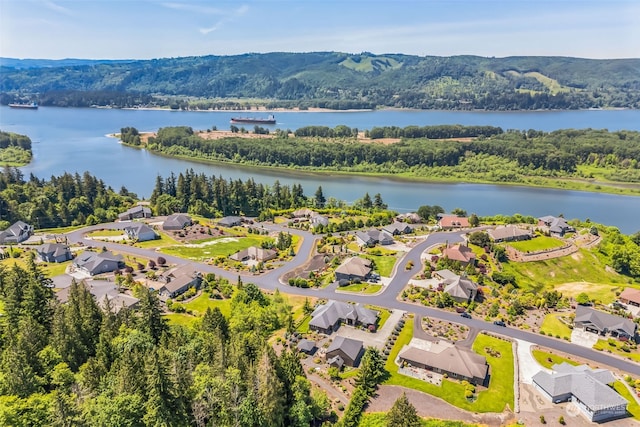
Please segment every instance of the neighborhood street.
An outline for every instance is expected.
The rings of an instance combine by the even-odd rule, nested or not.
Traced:
[[[519,340],[525,341],[582,358],[626,372],[640,377],[640,364],[565,341],[534,333],[509,327],[503,327],[478,319],[463,318],[457,313],[399,301],[398,296],[402,290],[413,276],[422,270],[420,255],[429,247],[447,242],[452,243],[463,241],[463,236],[470,230],[454,232],[435,232],[430,234],[421,242],[416,245],[397,262],[393,277],[384,291],[374,295],[352,295],[336,292],[332,289],[301,288],[288,286],[279,280],[282,275],[305,264],[314,252],[316,241],[320,236],[303,231],[270,224],[259,224],[266,229],[274,231],[283,231],[300,236],[303,240],[295,257],[285,265],[261,275],[232,272],[206,264],[162,254],[168,263],[182,264],[194,262],[203,273],[212,273],[235,282],[239,275],[245,281],[254,283],[264,290],[272,291],[276,289],[291,294],[344,301],[365,303],[396,310],[400,310],[426,317],[430,317],[463,324],[470,327]],[[70,243],[81,243],[86,246],[105,247],[109,250],[124,252],[151,259],[157,258],[160,253],[150,249],[146,249],[110,242],[97,242],[83,237],[86,233],[101,229],[121,229],[130,224],[126,222],[95,225],[71,232],[66,235]],[[409,270],[404,269],[410,260],[414,266]]]

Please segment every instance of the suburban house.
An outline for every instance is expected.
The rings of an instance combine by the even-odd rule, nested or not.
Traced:
[[[438,226],[443,229],[448,230],[462,228],[468,228],[470,225],[467,217],[462,217],[455,215],[447,215],[439,214]]]
[[[345,365],[347,366],[354,367],[358,365],[363,348],[363,342],[358,340],[353,339],[340,336],[336,336],[331,345],[327,348],[325,357],[327,362],[330,366],[334,366],[340,368]]]
[[[192,225],[192,221],[191,217],[186,214],[180,213],[170,215],[166,218],[162,225],[163,230],[170,231],[176,231],[181,230],[188,226]]]
[[[358,231],[355,233],[357,242],[360,247],[372,247],[379,243],[379,244],[384,245],[389,245],[394,243],[393,236],[389,233],[385,231],[375,229],[371,229],[366,231]]]
[[[586,365],[574,366],[565,362],[552,366],[552,373],[541,371],[532,377],[532,385],[546,398],[554,403],[571,401],[590,422],[602,422],[614,418],[626,416],[628,401],[608,385],[616,381],[611,371],[603,369],[591,369]]]
[[[476,299],[478,289],[478,285],[466,277],[458,275],[447,269],[434,272],[435,276],[440,279],[443,286],[443,291],[449,294],[455,301],[463,303],[468,303]]]
[[[360,325],[367,327],[377,324],[378,313],[359,304],[351,304],[334,300],[330,300],[325,304],[320,305],[312,312],[309,324],[309,329],[318,331],[322,333],[329,334],[338,329],[341,322],[351,326]]]
[[[0,244],[15,244],[20,243],[28,239],[33,233],[33,227],[21,221],[17,221],[12,225],[8,228],[0,233]]]
[[[131,240],[135,240],[139,242],[142,242],[157,239],[160,237],[155,231],[155,230],[146,224],[142,223],[135,223],[135,224],[125,227],[124,230],[127,235]]]
[[[173,268],[164,273],[159,277],[159,281],[163,282],[159,289],[157,289],[160,295],[165,298],[172,298],[186,291],[192,287],[199,288],[202,281],[202,276],[200,272],[196,271],[192,264],[187,264]]]
[[[417,213],[413,212],[409,213],[403,214],[401,214],[396,217],[397,221],[404,222],[413,223],[411,224],[419,223],[423,220],[422,219]]]
[[[383,225],[382,230],[394,236],[404,234],[409,234],[413,232],[413,228],[409,224],[402,222],[394,222],[384,226]]]
[[[638,289],[627,287],[622,292],[619,296],[618,301],[623,304],[631,305],[633,306],[640,307],[640,290]]]
[[[119,221],[129,221],[135,219],[149,218],[152,216],[151,209],[147,206],[141,205],[137,205],[118,215]]]
[[[309,223],[313,229],[317,228],[319,226],[327,226],[329,223],[329,219],[323,215],[317,214],[310,217],[309,222]]]
[[[358,257],[351,257],[344,260],[341,265],[336,268],[335,275],[337,281],[351,281],[356,280],[365,281],[371,272],[372,270],[371,261],[367,259]]]
[[[129,295],[121,293],[106,293],[97,301],[99,306],[104,310],[110,309],[110,311],[117,314],[121,309],[125,308],[132,309],[137,307],[139,303],[139,299]]]
[[[311,340],[306,339],[302,339],[298,342],[297,346],[297,350],[301,352],[309,355],[313,355],[317,349],[316,344],[316,342]]]
[[[240,251],[230,256],[231,259],[233,260],[242,262],[250,260],[261,261],[267,261],[273,259],[277,257],[277,251],[272,249],[265,249],[253,246],[246,249]]]
[[[596,310],[590,307],[578,305],[576,308],[574,323],[574,328],[578,328],[601,335],[621,338],[626,339],[630,339],[635,337],[637,326],[632,320],[611,314]]]
[[[68,246],[64,244],[56,243],[48,243],[41,246],[37,249],[37,254],[41,261],[46,262],[53,262],[58,263],[67,261],[72,259],[72,255]]]
[[[538,227],[542,228],[543,230],[548,231],[550,235],[558,237],[563,237],[567,233],[571,232],[575,232],[575,229],[567,223],[565,219],[561,217],[545,216],[538,218]]]
[[[124,267],[124,263],[121,255],[115,255],[109,251],[101,252],[86,251],[76,257],[73,263],[74,268],[83,271],[92,276],[98,274],[110,272],[117,270]]]
[[[292,214],[294,218],[309,218],[317,214],[316,212],[308,208],[302,208],[293,212]]]
[[[238,226],[242,224],[242,218],[238,216],[227,216],[222,218],[218,221],[218,225],[229,228],[231,227]]]
[[[505,226],[500,226],[493,229],[488,230],[488,235],[495,243],[504,242],[528,240],[532,239],[532,234],[530,230],[523,229],[519,227],[512,225],[507,225]]]
[[[450,377],[467,381],[476,385],[486,385],[489,367],[485,357],[477,354],[471,350],[466,348],[456,346],[451,343],[444,341],[439,341],[433,342],[420,340],[420,345],[413,339],[409,345],[405,345],[398,355],[398,361],[401,365],[406,364],[417,368],[429,370],[441,374],[446,374]]]
[[[476,256],[474,252],[465,244],[459,244],[454,246],[448,245],[442,252],[442,256],[450,260],[454,261],[458,261],[462,267],[475,264]]]

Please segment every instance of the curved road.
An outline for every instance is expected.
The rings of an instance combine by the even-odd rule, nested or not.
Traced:
[[[202,272],[209,273],[234,281],[240,276],[266,290],[273,290],[277,289],[290,294],[371,304],[391,309],[396,309],[466,325],[470,327],[526,341],[624,371],[636,376],[640,376],[640,364],[564,341],[514,328],[502,327],[477,319],[466,319],[455,313],[400,301],[396,298],[412,277],[422,270],[421,254],[429,247],[447,242],[452,243],[460,242],[468,231],[462,232],[437,232],[429,235],[409,251],[396,264],[396,269],[390,282],[381,293],[374,295],[349,295],[335,292],[331,289],[299,288],[289,286],[280,282],[280,276],[305,264],[313,253],[317,241],[320,237],[304,231],[287,228],[271,224],[263,224],[264,228],[274,231],[284,231],[301,236],[302,242],[295,257],[285,265],[261,275],[256,275],[245,273],[230,272],[207,264],[187,261],[196,264]],[[107,242],[96,241],[83,237],[86,233],[100,229],[123,229],[129,222],[100,224],[65,234],[71,243],[81,243],[87,246],[102,247],[151,259],[155,259],[160,253],[153,250]],[[178,257],[161,254],[169,263],[183,264],[185,260]],[[404,267],[409,261],[413,261],[413,268],[406,271]]]

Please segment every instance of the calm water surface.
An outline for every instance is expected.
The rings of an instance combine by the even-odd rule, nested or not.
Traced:
[[[243,180],[252,176],[256,181],[271,185],[277,178],[282,184],[302,183],[306,195],[312,195],[320,184],[326,195],[351,202],[368,192],[372,195],[379,192],[390,207],[402,212],[413,210],[422,204],[441,205],[448,211],[457,207],[482,215],[519,213],[536,216],[564,214],[566,218],[580,218],[617,226],[626,234],[640,230],[640,197],[621,196],[569,191],[474,184],[434,184],[396,181],[392,179],[304,174],[288,171],[268,171],[229,166],[209,165],[153,155],[145,151],[125,147],[106,135],[131,125],[142,131],[153,131],[165,126],[186,125],[198,129],[216,128],[229,129],[229,118],[239,113],[227,112],[187,112],[128,110],[41,108],[36,111],[10,109],[3,106],[0,110],[0,129],[28,135],[33,141],[34,162],[23,168],[25,174],[33,173],[43,179],[66,172],[80,172],[89,171],[116,189],[123,185],[141,197],[149,197],[157,175],[166,176],[172,171],[178,173],[190,168],[199,173]],[[375,126],[392,126],[451,124],[500,126],[504,129],[535,129],[549,131],[566,128],[627,129],[640,131],[640,110],[611,110],[605,111],[528,112],[378,111],[354,112],[276,112],[277,124],[271,128],[294,129],[308,125],[335,126],[341,124],[368,130]],[[264,116],[268,113],[250,113],[256,116]]]

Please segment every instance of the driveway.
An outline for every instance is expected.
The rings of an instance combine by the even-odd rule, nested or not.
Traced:
[[[541,366],[534,358],[531,351],[532,343],[524,340],[516,339],[517,343],[517,357],[520,381],[527,384],[532,384],[532,377],[541,370],[543,370],[550,373],[551,371]]]
[[[596,334],[579,329],[573,329],[571,336],[571,342],[574,344],[589,348],[592,348],[597,342],[599,338]]]
[[[336,335],[354,339],[362,341],[366,347],[368,346],[372,346],[382,350],[385,344],[387,338],[391,333],[393,329],[405,312],[401,310],[392,310],[392,313],[385,323],[382,328],[375,333],[368,332],[368,331],[347,326],[341,326]]]

